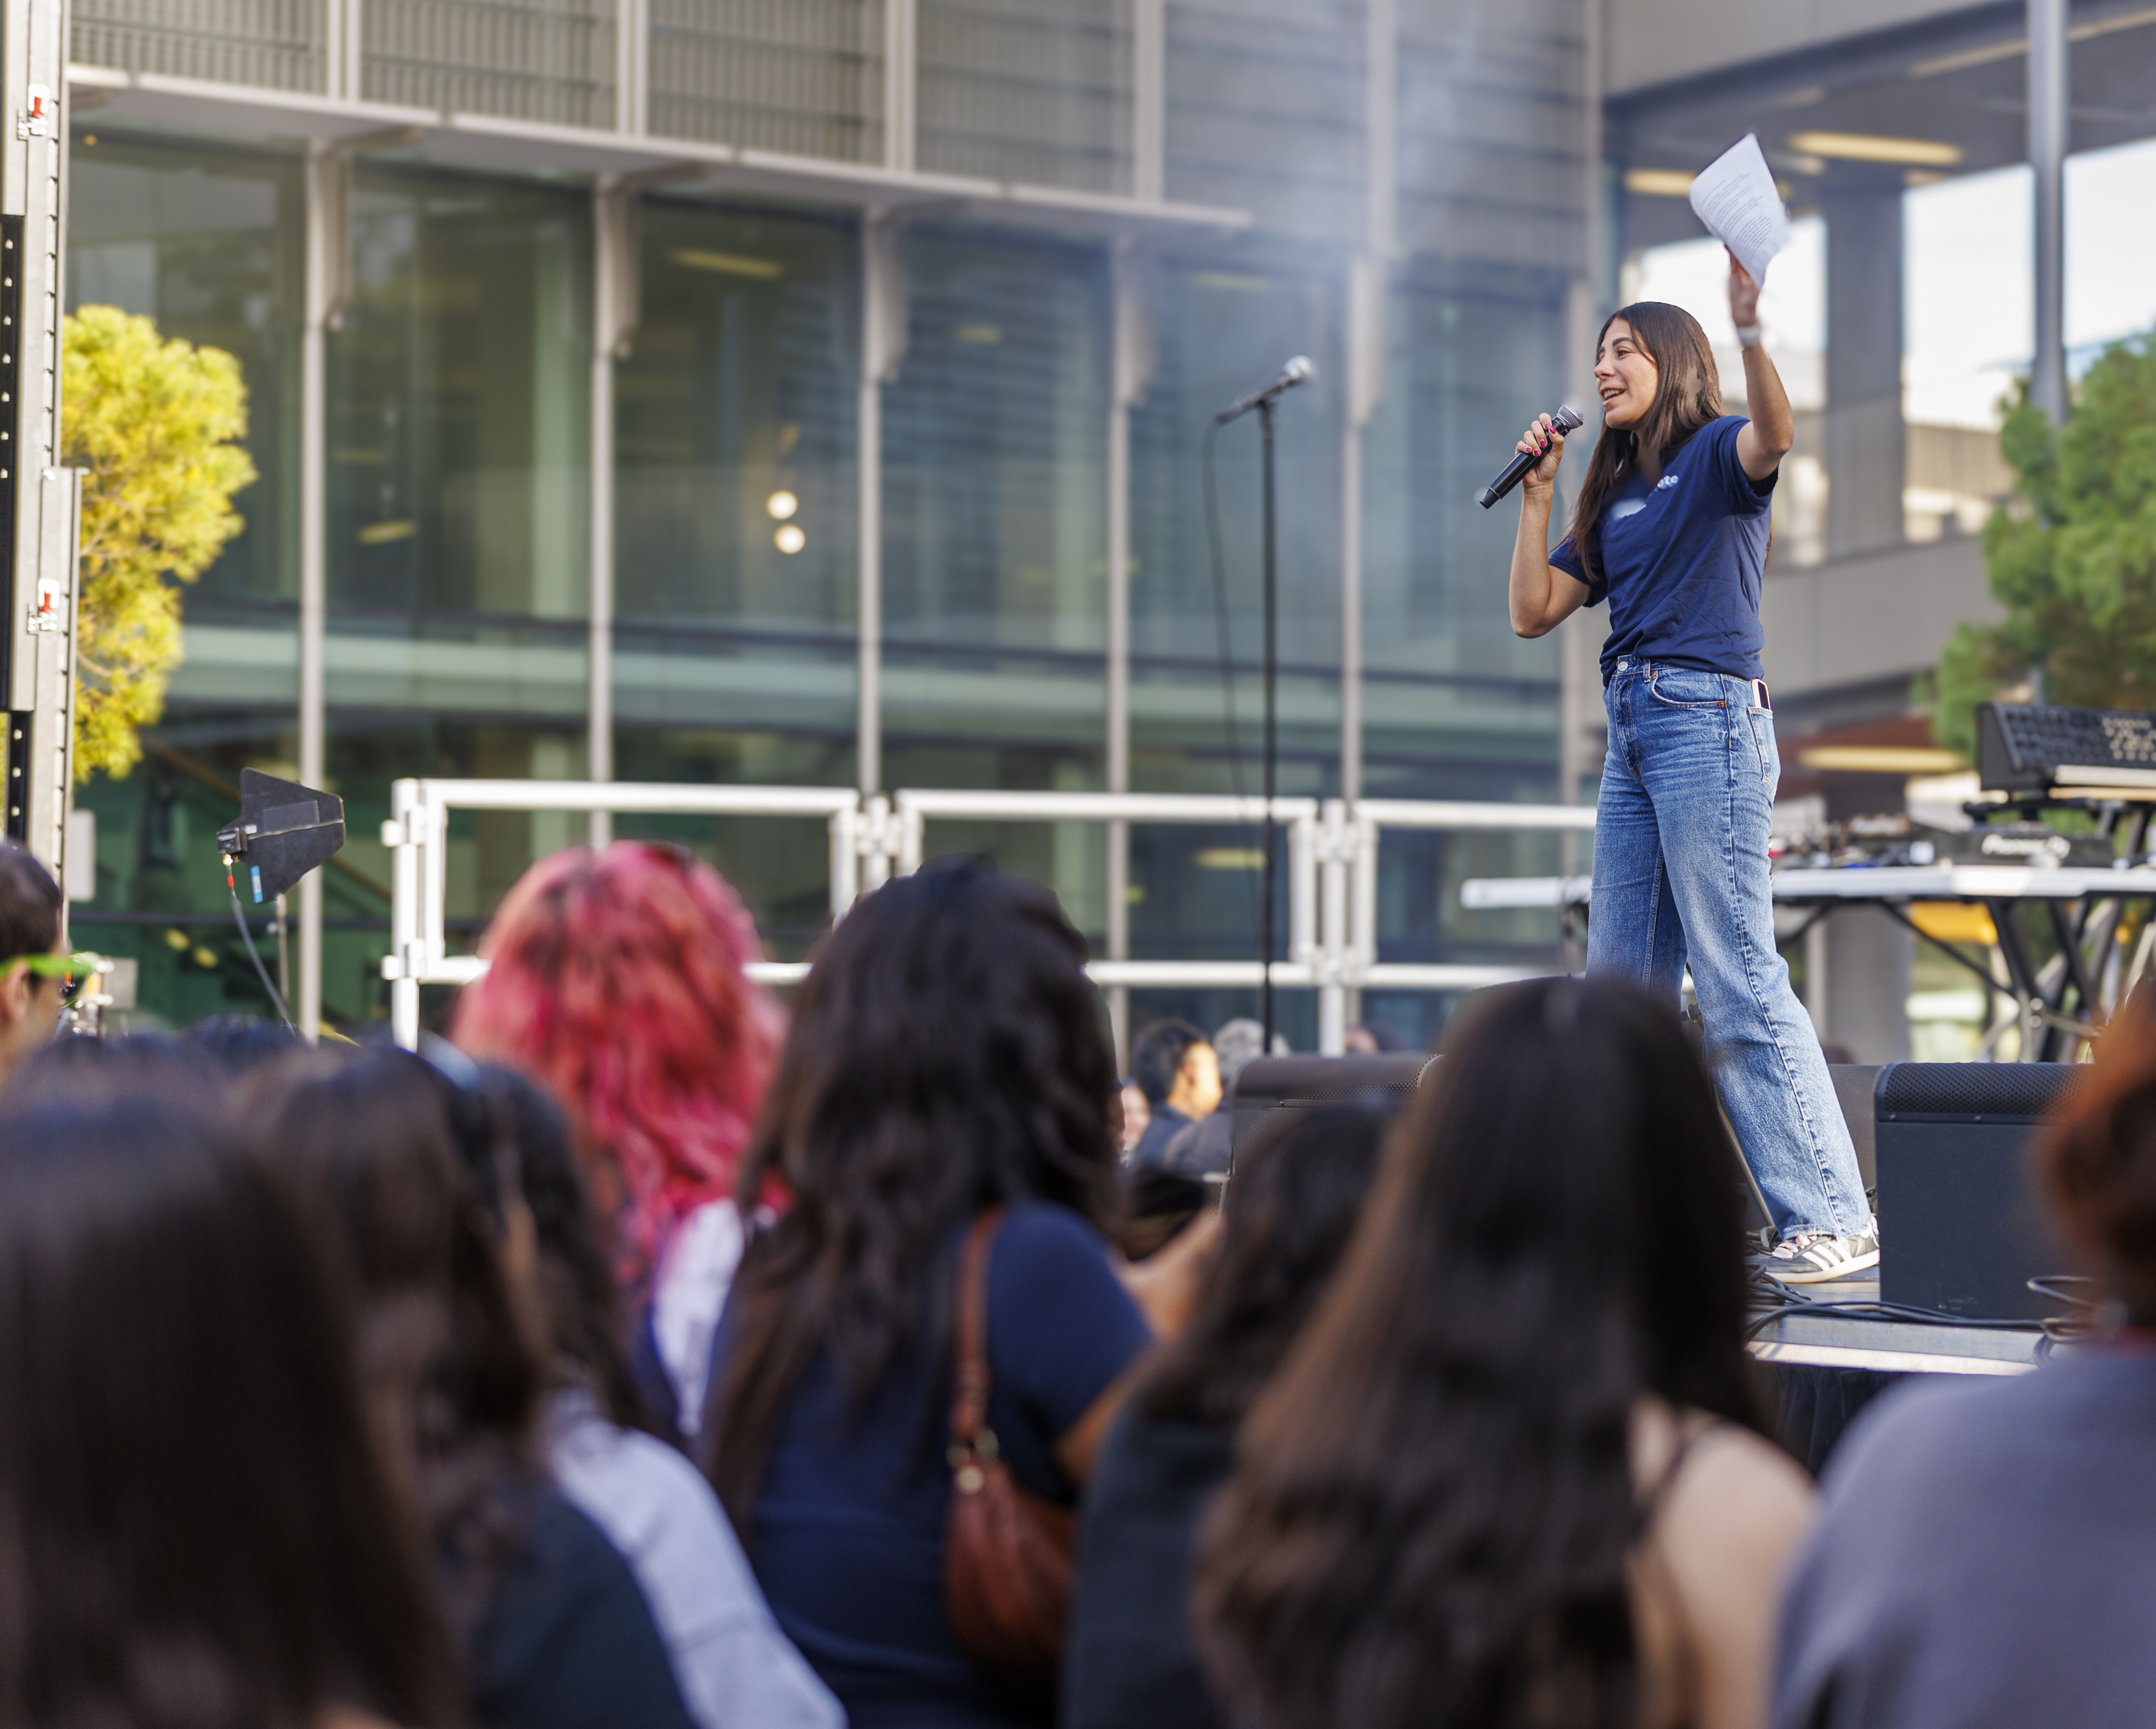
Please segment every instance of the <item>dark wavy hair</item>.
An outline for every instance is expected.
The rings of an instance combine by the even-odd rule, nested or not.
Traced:
[[[32,1729],[105,1724],[316,1726],[335,1703],[407,1725],[440,1729],[462,1716],[448,1639],[437,1619],[420,1544],[372,1446],[355,1357],[351,1305],[303,1204],[231,1122],[136,1053],[43,1074],[33,1097],[10,1096],[0,1121],[0,1721]]]
[[[776,1219],[752,1229],[732,1295],[731,1347],[706,1420],[712,1481],[745,1539],[769,1450],[793,1390],[819,1353],[829,1352],[857,1414],[894,1369],[948,1353],[953,1239],[964,1223],[988,1205],[1034,1198],[1063,1204],[1106,1229],[1113,1205],[1115,1067],[1099,996],[1084,972],[1085,944],[1048,890],[975,859],[950,859],[891,883],[862,900],[832,932],[797,996],[789,1036],[739,1179],[738,1200],[746,1219],[774,1180],[789,1198]]]
[[[1625,1568],[1641,1520],[1629,1460],[1629,1425],[1643,1394],[1763,1428],[1741,1336],[1745,1303],[1736,1160],[1709,1085],[1670,1010],[1614,982],[1553,978],[1482,993],[1454,1024],[1442,1061],[1390,1138],[1378,1184],[1337,1280],[1241,1430],[1236,1471],[1210,1514],[1197,1567],[1194,1609],[1201,1650],[1238,1720],[1260,1729],[1499,1729],[1630,1724],[1640,1691]]]
[[[1155,1357],[1133,1398],[1150,1419],[1225,1426],[1236,1424],[1286,1353],[1337,1265],[1371,1186],[1390,1106],[1373,1100],[1296,1113],[1290,1129],[1238,1156],[1226,1194],[1221,1244],[1188,1326]]]
[[[1621,319],[1658,368],[1656,395],[1642,424],[1624,430],[1605,424],[1592,453],[1569,531],[1571,543],[1588,576],[1594,577],[1594,533],[1609,496],[1632,470],[1642,440],[1655,447],[1664,466],[1698,429],[1724,414],[1723,403],[1712,346],[1702,328],[1689,311],[1666,303],[1643,301],[1620,307],[1605,321],[1596,342],[1597,357],[1611,326]]]
[[[499,1255],[499,1201],[491,1174],[459,1152],[458,1123],[474,1111],[449,1080],[421,1059],[394,1049],[351,1054],[310,1053],[262,1075],[271,1141],[307,1193],[359,1293],[361,1359],[378,1439],[428,1531],[453,1628],[468,1641],[527,1533],[531,1492],[541,1484],[534,1431],[542,1379],[534,1330],[520,1311]]]
[[[587,1385],[603,1414],[616,1426],[654,1432],[627,1360],[609,1230],[593,1209],[572,1148],[569,1119],[547,1093],[524,1075],[506,1068],[484,1065],[477,1085],[492,1126],[514,1150],[516,1179],[531,1216],[538,1249],[536,1283],[552,1357],[554,1377]]]

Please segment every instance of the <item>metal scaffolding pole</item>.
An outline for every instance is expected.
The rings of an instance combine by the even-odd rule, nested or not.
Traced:
[[[5,10],[3,58],[11,81],[10,126],[0,148],[0,357],[4,357],[6,388],[0,392],[0,520],[8,525],[7,622],[0,633],[6,690],[6,832],[66,882],[66,819],[71,790],[74,604],[79,489],[76,472],[60,466],[61,320],[64,241],[66,8],[60,0],[15,0]]]
[[[2027,0],[2028,56],[2027,64],[2028,156],[2034,174],[2035,310],[2035,354],[2030,387],[2032,400],[2057,423],[2066,419],[2068,399],[2063,326],[2063,177],[2069,123],[2067,0]]]

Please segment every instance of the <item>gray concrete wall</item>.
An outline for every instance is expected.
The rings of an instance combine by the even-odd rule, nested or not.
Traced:
[[[1766,641],[1764,658],[1769,683],[1780,695],[1858,683],[1930,669],[1958,621],[1994,621],[2003,614],[1987,591],[1979,543],[1973,538],[1956,537],[1835,561],[1809,569],[1770,570],[1764,584],[1762,611]]]
[[[1969,10],[1965,0],[1605,0],[1606,90],[1614,96],[1686,76],[1814,47],[1830,41]]]

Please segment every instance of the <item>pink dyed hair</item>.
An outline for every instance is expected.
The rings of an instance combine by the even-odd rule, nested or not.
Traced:
[[[619,840],[600,850],[572,847],[534,864],[505,897],[482,945],[490,969],[459,997],[451,1037],[473,1055],[517,1067],[548,1087],[573,1116],[598,1204],[619,1209],[643,1271],[654,1270],[675,1222],[700,1203],[731,1196],[740,1156],[761,1106],[783,1034],[783,1011],[742,969],[762,954],[753,923],[736,894],[717,871],[680,848]]]

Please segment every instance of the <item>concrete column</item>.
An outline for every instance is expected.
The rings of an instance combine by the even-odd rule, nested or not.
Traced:
[[[907,311],[901,230],[887,213],[865,213],[862,229],[863,322],[857,404],[857,765],[859,789],[866,796],[881,791],[880,673],[881,603],[881,392],[885,384],[895,379],[904,357],[907,336]]]
[[[2035,330],[2031,398],[2056,423],[2065,420],[2068,406],[2063,333],[2063,171],[2067,146],[2069,107],[2067,0],[2026,0],[2030,48],[2027,61],[2028,156],[2034,172]]]
[[[1828,552],[1835,557],[1899,544],[1905,537],[1902,499],[1905,482],[1905,432],[1902,408],[1902,188],[1897,180],[1882,178],[1878,184],[1837,190],[1825,203],[1828,231],[1825,457],[1829,476]]]
[[[885,0],[883,85],[884,167],[896,171],[910,172],[915,168],[917,134],[917,0]]]
[[[1112,374],[1108,421],[1106,674],[1107,791],[1130,792],[1131,413],[1142,400],[1154,372],[1155,352],[1150,308],[1141,263],[1129,239],[1116,240],[1111,257]],[[1106,824],[1106,922],[1109,958],[1128,959],[1129,824],[1116,820]],[[1119,1070],[1128,1064],[1129,993],[1119,986],[1107,993]]]
[[[322,788],[326,778],[326,336],[341,316],[346,290],[349,156],[317,141],[309,145],[305,172],[304,303],[301,345],[298,721],[299,779],[306,787]],[[317,1038],[321,1008],[322,908],[321,872],[309,871],[297,884],[299,915],[296,999],[287,1005],[298,1032],[311,1043]]]
[[[613,631],[615,591],[615,533],[614,388],[616,357],[626,349],[636,324],[640,296],[636,217],[639,191],[611,175],[601,175],[594,181],[593,217],[593,326],[590,358],[588,459],[588,634],[587,778],[597,782],[613,780]],[[612,813],[595,810],[588,817],[588,840],[595,848],[606,846],[612,838]]]
[[[1138,199],[1158,202],[1165,197],[1165,28],[1166,0],[1134,0],[1132,10],[1132,195]]]

